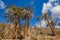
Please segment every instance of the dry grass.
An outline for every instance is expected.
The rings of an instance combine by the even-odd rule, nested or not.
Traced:
[[[56,29],[58,34],[57,36],[53,36],[51,35],[51,30],[50,29],[42,28],[42,29],[38,28],[37,29],[32,28],[30,29],[30,35],[28,36],[27,37],[21,40],[60,40],[60,29],[58,28],[58,29]],[[6,30],[5,30],[5,28],[3,28],[0,30],[0,40],[3,39],[3,40],[6,40],[6,38],[3,38]],[[10,36],[12,34],[15,37],[14,34],[12,34],[12,31],[14,31],[12,28],[9,32],[11,32],[9,33]],[[15,38],[13,39],[13,38],[9,38],[9,39],[7,39],[7,40],[20,40],[21,38],[20,39],[17,39]],[[37,29],[39,29],[37,30]],[[8,29],[8,28],[7,28]],[[12,30],[12,31],[11,30]]]

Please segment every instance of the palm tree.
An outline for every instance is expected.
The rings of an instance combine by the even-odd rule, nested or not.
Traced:
[[[42,18],[41,16],[38,16],[37,19],[39,22],[41,27],[42,27],[40,21]]]
[[[40,32],[42,29],[41,30],[42,27],[40,21],[41,20],[41,16],[38,16],[37,19],[39,21],[41,29],[40,27]]]
[[[46,13],[44,14],[43,15],[44,19],[47,20],[48,24],[50,27],[53,35],[56,36],[57,34],[57,33],[54,27],[54,22],[52,20],[50,23],[49,18],[49,17],[47,13]]]
[[[58,22],[58,26],[60,26],[60,22]]]
[[[30,31],[28,31],[29,29],[29,19],[33,16],[32,12],[30,8],[24,8],[23,12],[22,10],[23,16],[23,17],[25,20],[24,32],[24,36],[30,35],[29,34]]]
[[[15,33],[16,33],[16,35],[19,35],[17,33],[19,30],[16,29],[17,28],[20,26],[21,12],[22,11],[22,8],[20,8],[15,6],[9,6],[8,10],[6,11],[6,14],[7,14],[7,18],[9,22],[13,23],[11,24],[10,30],[13,30],[13,29],[17,31]],[[14,28],[15,28],[15,29]],[[12,33],[12,32],[11,32]],[[11,35],[10,35],[11,36]]]
[[[22,8],[21,8],[14,6],[10,6],[8,10],[6,12],[8,16],[8,21],[12,22],[13,24],[15,21],[15,24],[19,24],[20,23],[21,15]]]

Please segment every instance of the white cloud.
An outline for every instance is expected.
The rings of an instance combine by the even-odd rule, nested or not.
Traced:
[[[5,7],[5,5],[3,1],[1,0],[0,1],[0,9],[4,9]]]
[[[58,3],[54,3],[55,7],[56,6],[60,5]]]
[[[44,18],[41,22],[41,26],[44,27],[48,26],[47,25],[47,21],[44,20]]]
[[[46,29],[48,22],[46,20],[42,19],[41,22],[38,22],[34,25],[37,27],[45,27]],[[50,19],[50,21],[51,21],[51,20]]]
[[[60,26],[56,25],[55,28],[60,28]]]
[[[47,12],[47,14],[50,10],[51,14],[51,15],[54,21],[58,18],[60,19],[60,7],[59,0],[50,0],[46,3],[43,3],[42,14],[43,12],[43,14]],[[60,28],[60,26],[57,26],[55,25],[56,28]],[[57,1],[57,2],[56,3],[56,1]]]
[[[50,0],[46,3],[43,3],[43,6],[42,13],[45,13],[49,11],[47,10],[51,10],[53,7],[52,3],[58,1],[56,0]],[[55,5],[58,5],[58,3],[55,3]]]
[[[60,12],[60,5],[56,6],[53,8],[52,9],[53,14],[57,14],[55,13],[59,14]]]
[[[49,3],[57,1],[58,0],[49,0]]]
[[[54,19],[59,18],[60,14],[60,3],[59,5],[58,0],[50,0],[46,3],[43,3],[42,13],[45,14],[43,13],[48,13],[48,9],[52,14],[52,18]],[[56,3],[56,1],[57,1],[57,2]],[[54,5],[53,6],[53,4],[54,4]]]
[[[41,27],[40,23],[36,23],[35,26],[37,27]]]
[[[48,12],[48,10],[52,8],[52,5],[49,3],[44,3],[43,6],[42,13],[44,13]]]
[[[60,16],[60,5],[55,6],[54,8],[52,8],[51,12],[53,13],[52,16],[54,19],[57,18],[59,18]]]

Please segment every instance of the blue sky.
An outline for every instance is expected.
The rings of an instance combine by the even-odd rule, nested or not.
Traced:
[[[3,1],[5,5],[9,5],[10,4],[15,5],[19,7],[23,7],[30,6],[32,8],[34,15],[34,17],[30,19],[30,24],[31,26],[35,25],[36,21],[37,23],[37,18],[36,20],[37,16],[41,16],[42,15],[42,11],[41,13],[43,5],[44,1],[45,3],[49,1],[47,0],[1,0]],[[1,17],[0,18],[0,23],[6,23],[6,19]],[[2,15],[3,14],[5,10],[4,9],[0,9],[0,15]]]
[[[7,21],[4,17],[3,19],[3,14],[5,14],[6,7],[5,9],[5,7],[9,5],[16,5],[18,7],[27,7],[28,6],[32,8],[32,11],[34,15],[30,20],[30,26],[34,26],[34,25],[38,24],[39,27],[39,25],[42,26],[40,25],[44,26],[45,27],[47,23],[46,24],[45,20],[42,19],[41,21],[41,25],[40,24],[37,20],[37,16],[42,16],[42,14],[46,12],[51,15],[52,18],[56,24],[59,22],[60,22],[60,1],[58,0],[0,0],[0,23],[6,23]],[[55,26],[56,26],[56,25],[55,24]],[[58,27],[58,26],[57,25],[57,27]]]

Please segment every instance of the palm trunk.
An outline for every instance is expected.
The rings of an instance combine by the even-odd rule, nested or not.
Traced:
[[[11,25],[10,29],[13,28],[14,28],[14,19]]]
[[[54,27],[54,25],[52,25],[49,21],[47,14],[45,17],[51,29],[53,35],[56,36],[57,35],[56,31]]]
[[[15,34],[15,38],[18,38],[16,39],[20,38],[21,33],[20,24],[19,19],[16,24],[16,29]]]
[[[16,40],[19,36],[19,24],[17,24],[15,34],[15,35]]]
[[[29,26],[29,19],[28,15],[26,15],[26,19],[24,29],[24,37],[28,36],[28,32]]]

